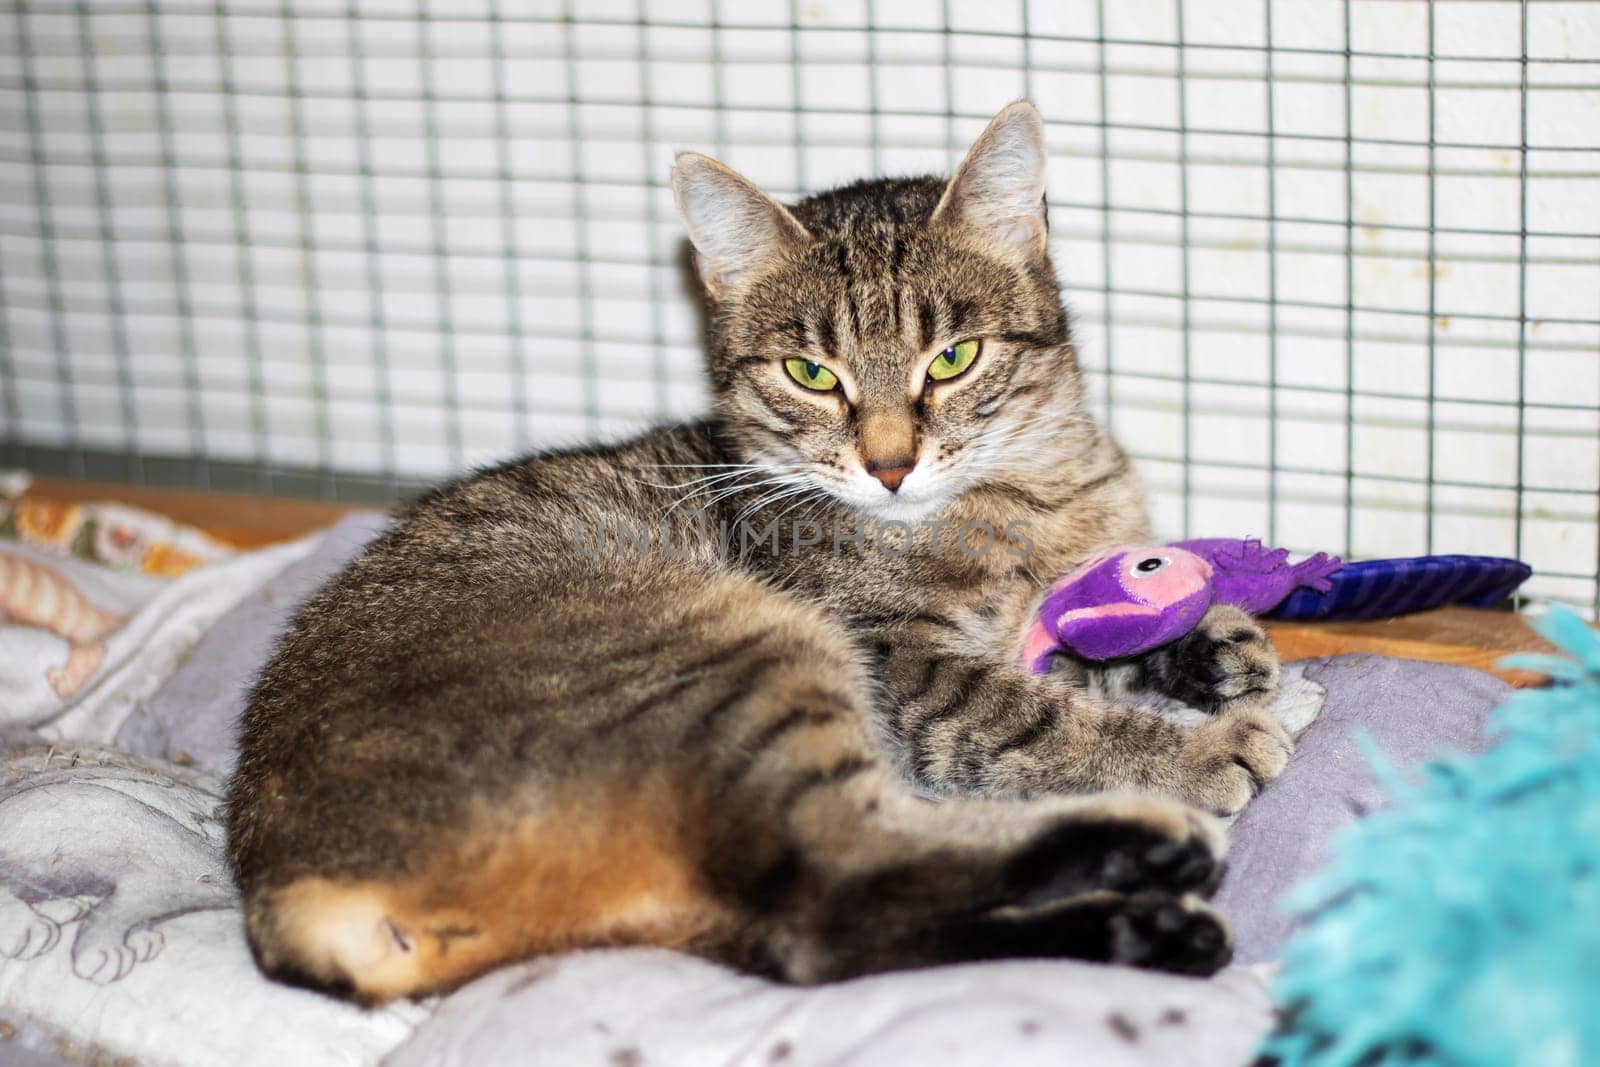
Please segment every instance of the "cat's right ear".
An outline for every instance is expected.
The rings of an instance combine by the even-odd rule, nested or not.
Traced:
[[[810,235],[788,210],[738,173],[700,153],[686,152],[677,155],[671,177],[675,204],[694,248],[697,267],[709,295],[719,301],[783,250],[810,240]]]

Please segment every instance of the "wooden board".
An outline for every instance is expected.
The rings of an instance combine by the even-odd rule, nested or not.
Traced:
[[[1456,606],[1392,619],[1364,622],[1269,623],[1272,640],[1285,660],[1360,652],[1456,664],[1490,671],[1517,685],[1538,684],[1541,676],[1499,670],[1495,664],[1514,652],[1553,650],[1518,614]],[[116,501],[152,510],[198,527],[228,543],[247,548],[287,540],[327,526],[350,512],[369,509],[322,501],[194,491],[49,478],[37,479],[29,493],[58,501]]]
[[[1554,648],[1534,631],[1523,616],[1511,612],[1462,607],[1447,607],[1395,618],[1360,622],[1268,622],[1268,631],[1283,660],[1368,651],[1393,657],[1457,664],[1489,671],[1517,686],[1539,685],[1544,676],[1500,669],[1496,665],[1503,657],[1522,652],[1555,652]]]
[[[327,526],[353,511],[370,509],[323,501],[200,491],[53,478],[36,478],[25,495],[66,502],[117,502],[145,509],[196,527],[225,542],[245,549],[289,540]]]

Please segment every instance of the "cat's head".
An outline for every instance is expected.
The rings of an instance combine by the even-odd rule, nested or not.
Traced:
[[[716,414],[745,460],[764,466],[772,492],[816,487],[879,519],[915,519],[927,516],[974,485],[1004,482],[1024,487],[1070,457],[1082,418],[1081,384],[1047,247],[1044,128],[1033,105],[1019,101],[998,113],[952,177],[864,181],[784,207],[731,169],[701,154],[680,154],[671,181],[712,308],[710,368]]]

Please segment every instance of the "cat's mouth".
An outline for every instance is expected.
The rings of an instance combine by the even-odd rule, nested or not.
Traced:
[[[930,517],[948,500],[948,494],[937,484],[932,472],[922,468],[915,468],[907,475],[895,490],[888,489],[863,469],[852,472],[842,484],[831,485],[828,490],[842,501],[871,518],[888,522],[916,522]]]
[[[963,488],[960,477],[952,477],[950,471],[917,464],[891,489],[861,466],[846,467],[838,463],[817,464],[805,457],[755,456],[752,461],[770,469],[771,484],[764,486],[761,503],[775,506],[782,517],[806,512],[806,505],[818,495],[827,496],[875,522],[916,523],[930,518]]]
[[[932,517],[944,502],[942,497],[917,500],[897,495],[889,499],[880,502],[875,506],[864,509],[873,517],[881,521],[915,523]]]

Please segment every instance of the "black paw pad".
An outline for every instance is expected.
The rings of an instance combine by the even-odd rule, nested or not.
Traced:
[[[1178,891],[1194,891],[1209,892],[1220,875],[1221,866],[1210,850],[1195,842],[1182,843],[1169,841],[1157,845],[1147,851],[1144,858],[1153,880],[1163,887]]]
[[[1214,973],[1226,964],[1231,956],[1230,938],[1225,926],[1215,913],[1203,907],[1187,905],[1179,898],[1156,894],[1146,894],[1127,898],[1120,910],[1109,918],[1112,962],[1184,974],[1207,975]]]
[[[1181,841],[1139,823],[1114,821],[1105,823],[1076,821],[1051,831],[1010,865],[1009,880],[1019,902],[1031,905],[1080,893],[1104,890],[1128,893],[1152,890],[1173,893],[1210,893],[1220,878],[1220,863],[1206,838],[1197,830]]]

